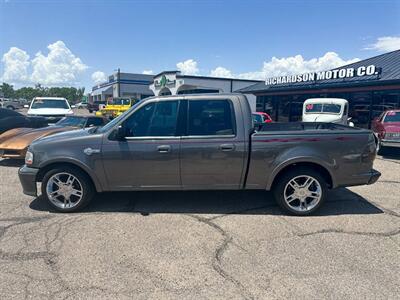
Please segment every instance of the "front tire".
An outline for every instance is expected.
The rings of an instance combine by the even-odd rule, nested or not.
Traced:
[[[285,173],[279,178],[274,190],[274,195],[277,202],[281,208],[290,214],[293,215],[303,216],[312,214],[318,209],[325,199],[328,188],[324,179],[320,173],[310,168],[299,167]]]
[[[66,213],[75,212],[82,209],[91,201],[95,194],[95,190],[89,177],[85,173],[78,169],[65,166],[67,167],[59,167],[49,170],[44,176],[41,187],[42,195],[55,210]]]

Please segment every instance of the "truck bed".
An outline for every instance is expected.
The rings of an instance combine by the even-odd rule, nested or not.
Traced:
[[[261,133],[270,132],[277,132],[282,133],[282,131],[286,131],[290,132],[297,131],[339,131],[364,131],[365,129],[354,127],[347,126],[333,123],[315,122],[274,122],[276,123],[271,123],[259,125],[255,132]]]
[[[256,189],[262,186],[266,186],[266,190],[270,188],[273,180],[278,172],[289,165],[297,163],[322,166],[332,177],[331,187],[348,186],[361,184],[365,178],[365,173],[372,169],[372,164],[375,157],[375,146],[374,135],[370,130],[331,123],[297,122],[299,123],[270,123],[259,127],[251,136],[251,153],[246,187]]]

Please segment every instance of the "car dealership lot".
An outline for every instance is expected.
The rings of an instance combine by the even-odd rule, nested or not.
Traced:
[[[111,193],[100,195],[83,213],[69,214],[54,213],[40,197],[35,199],[22,194],[17,174],[20,161],[0,160],[0,293],[3,298],[133,298],[231,298],[236,299],[289,298],[395,298],[399,296],[400,268],[400,155],[391,153],[376,160],[375,166],[383,175],[375,185],[336,190],[314,217],[292,217],[283,215],[268,193],[256,192],[162,192]]]

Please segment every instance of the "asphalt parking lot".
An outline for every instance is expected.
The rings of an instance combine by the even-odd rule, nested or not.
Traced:
[[[82,298],[101,299],[164,299],[272,299],[371,298],[399,299],[400,288],[400,154],[391,152],[376,159],[375,168],[384,174],[375,185],[334,190],[317,215],[309,217],[291,217],[282,214],[269,193],[257,192],[159,192],[109,193],[98,195],[93,203],[82,213],[68,214],[55,213],[40,197],[35,199],[22,193],[16,171],[22,162],[13,160],[0,160],[0,294],[3,299],[49,298],[54,299]]]

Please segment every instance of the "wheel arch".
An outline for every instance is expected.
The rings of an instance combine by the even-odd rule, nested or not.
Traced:
[[[311,161],[303,161],[302,160],[298,161],[290,162],[277,168],[273,173],[272,181],[271,179],[268,186],[267,185],[267,190],[274,186],[279,179],[286,173],[294,169],[299,167],[308,168],[318,172],[325,180],[329,188],[334,188],[336,185],[335,177],[329,170],[327,167],[317,162]]]
[[[37,182],[41,182],[46,173],[50,170],[59,167],[63,167],[68,166],[79,170],[88,176],[88,177],[95,188],[97,192],[101,192],[103,190],[101,185],[96,176],[95,176],[85,167],[77,163],[70,161],[52,161],[40,166],[40,167],[39,171],[36,176],[36,180]]]

